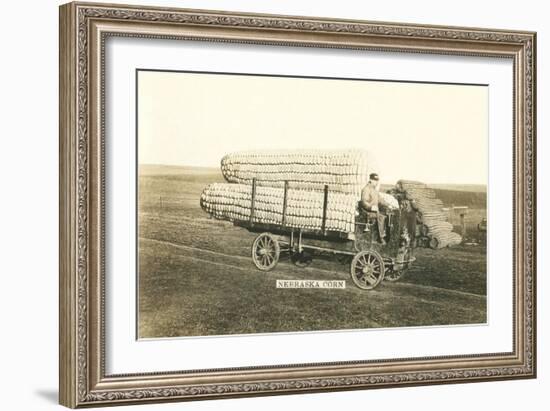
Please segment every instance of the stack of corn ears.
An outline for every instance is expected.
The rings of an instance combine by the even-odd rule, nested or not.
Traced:
[[[256,178],[258,186],[283,187],[286,180],[294,187],[313,190],[323,190],[325,185],[329,185],[331,192],[353,193],[359,195],[361,190],[368,181],[368,153],[363,150],[353,150],[301,150],[253,151],[233,153],[223,157],[221,163],[221,170],[224,177],[230,183],[252,184],[252,178]]]
[[[435,191],[421,182],[404,180],[399,180],[396,185],[397,190],[403,193],[408,200],[410,200],[413,207],[417,212],[419,219],[422,223],[420,230],[422,235],[429,238],[429,244],[431,248],[441,248],[456,245],[462,243],[462,238],[459,234],[452,232],[453,226],[447,220],[447,214],[442,210],[443,206],[442,201],[436,198]]]
[[[355,213],[361,190],[367,182],[368,177],[367,162],[367,152],[360,150],[280,150],[276,151],[257,151],[239,152],[226,155],[221,162],[221,171],[228,183],[217,183],[206,187],[201,196],[201,207],[215,217],[232,221],[249,221],[252,207],[252,181],[256,178],[256,189],[252,222],[271,224],[314,230],[322,229],[324,197],[324,187],[328,185],[327,208],[325,226],[326,230],[350,233],[354,231]],[[283,218],[285,180],[288,184],[286,212],[284,220]]]
[[[246,184],[214,183],[205,188],[201,196],[201,204],[202,208],[216,218],[234,221],[249,221],[252,207],[252,193],[251,186]],[[300,189],[288,189],[286,212],[284,222],[285,226],[313,230],[322,230],[324,196],[324,192]],[[343,193],[328,193],[325,227],[326,230],[344,232],[354,232],[355,209],[357,201],[354,196]],[[258,186],[255,193],[253,221],[257,223],[283,225],[283,210],[284,188]]]

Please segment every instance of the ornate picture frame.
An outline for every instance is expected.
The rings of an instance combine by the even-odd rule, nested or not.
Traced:
[[[284,394],[527,378],[536,378],[536,34],[531,32],[325,19],[316,18],[84,3],[77,2],[60,6],[60,347],[60,403],[71,408],[161,401],[209,399],[274,394]],[[459,56],[498,57],[513,61],[513,180],[514,273],[513,296],[513,351],[482,354],[271,366],[268,357],[264,366],[212,369],[108,375],[105,369],[105,235],[105,149],[105,41],[111,37],[207,41],[212,42],[366,50]]]

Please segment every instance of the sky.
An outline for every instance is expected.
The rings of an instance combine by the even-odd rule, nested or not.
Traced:
[[[486,184],[488,174],[488,90],[487,86],[413,83],[307,78],[141,71],[138,75],[138,158],[140,164],[152,164],[219,167],[221,158],[227,153],[244,150],[361,148],[368,151],[371,164],[369,172],[378,172],[382,182],[392,184],[401,179],[419,180],[428,183],[455,184]]]

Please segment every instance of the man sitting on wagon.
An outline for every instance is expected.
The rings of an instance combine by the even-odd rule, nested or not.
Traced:
[[[386,216],[380,212],[380,206],[387,206],[384,201],[380,196],[379,189],[379,176],[375,173],[371,173],[369,176],[369,180],[361,192],[360,208],[364,211],[372,213],[376,213],[378,232],[381,244],[386,244],[385,239],[385,222]],[[365,226],[365,231],[368,231],[368,225]],[[368,216],[367,218],[367,224],[368,222]]]

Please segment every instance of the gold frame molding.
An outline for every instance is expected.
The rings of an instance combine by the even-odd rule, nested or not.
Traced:
[[[60,7],[60,358],[60,403],[71,408],[157,401],[208,399],[230,397],[466,382],[536,377],[536,131],[535,127],[536,75],[536,33],[500,30],[325,19],[302,17],[85,3],[70,3]],[[104,327],[103,304],[104,282],[104,147],[103,111],[104,107],[104,43],[109,36],[119,36],[298,46],[498,57],[513,59],[514,68],[514,186],[514,348],[512,352],[477,355],[316,364],[128,375],[106,375],[104,367]]]

